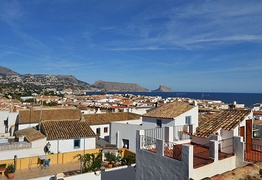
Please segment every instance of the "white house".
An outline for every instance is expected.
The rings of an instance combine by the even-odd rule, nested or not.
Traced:
[[[44,154],[44,148],[46,144],[46,136],[45,136],[39,131],[33,128],[24,128],[26,129],[16,131],[16,136],[18,139],[18,141],[14,142],[13,141],[4,143],[0,143],[0,151],[1,157],[0,155],[0,160],[13,159],[14,157],[15,156],[19,158],[29,157],[35,155],[39,155]]]
[[[250,120],[253,112],[245,110],[226,110],[220,112],[214,117],[202,124],[197,128],[195,133],[191,136],[191,140],[174,141],[174,129],[177,127],[165,127],[163,138],[157,138],[147,133],[148,129],[137,131],[136,158],[136,179],[191,179],[200,179],[212,176],[218,173],[222,173],[244,165],[251,160],[257,161],[262,155],[262,147],[258,153],[258,149],[253,149],[253,147],[258,148],[258,142],[255,147],[253,142],[252,141],[252,119]],[[253,150],[256,150],[256,155],[250,158]],[[250,140],[253,144],[249,144]]]
[[[109,141],[110,129],[110,123],[113,122],[125,122],[125,123],[131,120],[140,120],[141,122],[141,116],[137,114],[131,113],[125,112],[127,113],[123,113],[119,112],[121,113],[112,113],[94,114],[84,114],[83,116],[86,121],[87,121],[91,128],[96,134],[98,136],[105,139],[105,140]]]
[[[231,138],[235,136],[241,136],[244,138],[244,142],[246,142],[248,138],[252,138],[252,132],[250,136],[248,136],[246,126],[247,128],[247,120],[251,120],[251,128],[250,126],[251,132],[252,130],[252,111],[248,110],[224,110],[220,112],[214,117],[197,127],[196,132],[192,137],[192,141],[193,141],[200,144],[210,137],[211,135],[216,134],[222,139],[220,140]]]
[[[194,125],[195,128],[196,127],[198,126],[198,107],[196,104],[194,105],[188,103],[188,102],[175,101],[173,102],[165,105],[158,108],[154,109],[143,115],[143,121],[142,126],[146,129],[160,127],[158,128],[165,127],[175,126]]]
[[[4,134],[8,133],[8,136],[12,136],[14,132],[15,128],[15,124],[17,120],[18,114],[17,112],[4,111],[0,111],[0,134]]]
[[[71,152],[80,150],[84,150],[95,149],[96,147],[96,138],[95,134],[92,130],[87,122],[83,120],[56,120],[52,121],[42,121],[40,125],[40,130],[41,128],[42,133],[46,135],[48,143],[51,145],[49,149],[46,149],[47,152],[52,153],[58,153]]]
[[[20,110],[18,120],[16,126],[18,127],[15,127],[19,130],[29,127],[33,127],[37,125],[42,121],[51,120],[80,120],[81,118],[81,113],[79,109],[73,108],[45,108],[41,109],[32,109]]]
[[[181,132],[187,131],[186,132],[194,133],[195,129],[198,124],[198,106],[191,104],[187,102],[174,101],[174,102],[166,104],[160,107],[152,109],[152,110],[142,116],[142,122],[137,121],[133,121],[126,123],[111,123],[110,144],[116,144],[118,148],[127,146],[131,151],[136,152],[136,142],[135,138],[136,130],[151,129],[151,130],[146,132],[147,134],[156,138],[164,139],[165,127],[172,127],[177,126],[172,130],[175,135],[175,139],[184,139],[185,135]],[[190,137],[187,135],[188,139]]]

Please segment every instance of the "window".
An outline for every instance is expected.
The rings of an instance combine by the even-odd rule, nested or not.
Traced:
[[[186,116],[185,119],[185,123],[186,125],[190,125],[191,123],[191,116]]]
[[[80,139],[74,139],[74,149],[80,148]]]
[[[104,133],[108,133],[108,127],[104,127]]]
[[[100,135],[100,128],[97,128],[96,131],[96,133],[99,137]]]
[[[123,148],[125,148],[129,149],[129,140],[127,139],[122,139],[123,143]]]
[[[157,119],[157,123],[156,121],[157,127],[161,128],[162,126],[162,120]]]

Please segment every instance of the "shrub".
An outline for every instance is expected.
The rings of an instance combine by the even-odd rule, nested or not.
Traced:
[[[6,169],[5,172],[8,173],[14,173],[15,172],[15,168],[13,164],[9,164]]]

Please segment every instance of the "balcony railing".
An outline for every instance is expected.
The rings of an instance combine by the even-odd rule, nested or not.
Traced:
[[[141,145],[142,149],[144,149],[152,152],[156,152],[156,138],[154,138],[147,136],[143,135],[139,137],[141,137]]]
[[[12,143],[4,144],[0,144],[0,151],[6,151],[15,150],[26,149],[30,149],[32,146],[32,144],[27,142],[10,142]]]
[[[190,134],[189,136],[190,129],[190,125],[184,125],[180,126],[174,126],[173,129],[174,127],[173,133],[174,131],[174,141],[184,140],[186,139],[190,139]]]
[[[262,161],[262,145],[258,145],[246,143],[246,147],[244,156],[244,160],[247,161],[251,162],[258,161]],[[247,148],[250,147],[252,148]]]

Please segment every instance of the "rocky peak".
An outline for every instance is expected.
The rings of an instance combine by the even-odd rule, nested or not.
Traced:
[[[151,91],[153,92],[172,92],[174,91],[170,88],[162,85],[160,85],[158,89],[154,90]]]

